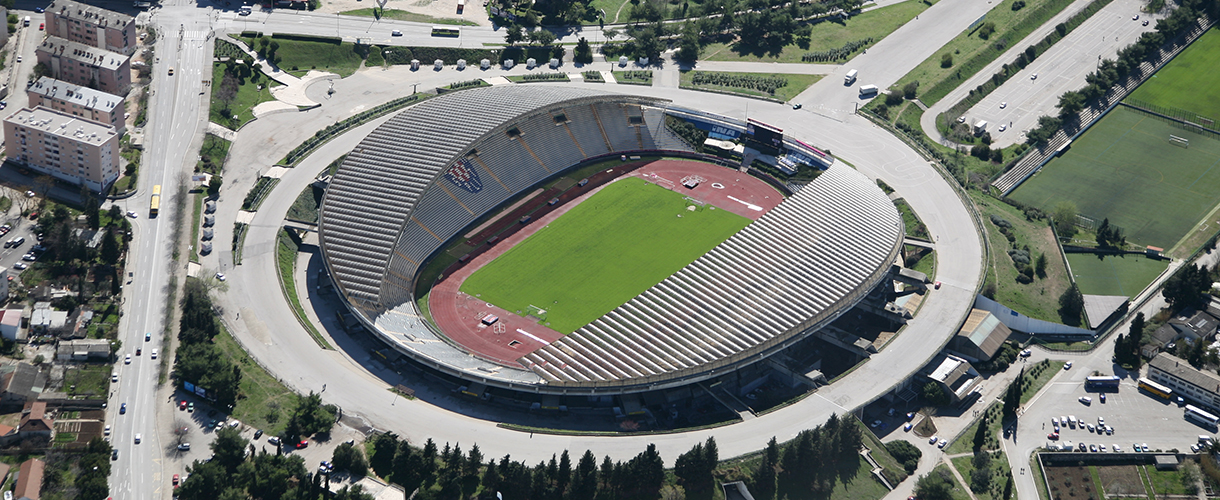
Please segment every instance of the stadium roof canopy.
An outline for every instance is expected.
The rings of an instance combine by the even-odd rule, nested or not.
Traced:
[[[423,261],[404,254],[412,238],[425,240],[430,253],[462,228],[435,234],[413,216],[437,218],[425,205],[469,198],[459,189],[444,188],[438,181],[477,149],[502,147],[504,131],[520,125],[537,151],[545,131],[559,129],[547,110],[565,109],[571,121],[584,104],[643,106],[643,115],[633,121],[630,110],[587,119],[642,127],[631,133],[630,140],[660,150],[663,143],[665,101],[570,87],[521,85],[489,87],[441,95],[407,109],[376,129],[350,153],[328,188],[319,223],[325,259],[344,297],[365,324],[396,349],[444,372],[493,385],[538,392],[580,393],[637,392],[694,382],[764,359],[829,323],[852,307],[882,281],[902,246],[902,219],[886,195],[869,179],[848,166],[836,165],[767,214],[674,275],[578,331],[520,359],[525,369],[508,368],[473,357],[450,344],[419,316],[412,285]],[[605,143],[615,155],[621,147],[608,137]],[[611,132],[608,124],[601,132],[599,139]]]

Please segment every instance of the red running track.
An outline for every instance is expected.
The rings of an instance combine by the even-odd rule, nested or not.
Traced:
[[[525,368],[516,360],[564,336],[560,333],[532,320],[503,309],[460,291],[461,284],[472,274],[600,190],[611,181],[559,207],[475,257],[435,285],[429,294],[429,308],[435,322],[448,338],[476,357],[514,368]],[[692,161],[660,160],[651,163],[628,174],[663,186],[692,198],[751,219],[756,220],[783,201],[783,195],[764,182],[739,171],[705,163]],[[703,180],[693,189],[682,186],[682,180],[689,176],[697,176]],[[489,314],[498,316],[499,320],[493,325],[484,325],[481,320]]]

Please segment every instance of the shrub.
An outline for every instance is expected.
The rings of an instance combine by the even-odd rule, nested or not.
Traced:
[[[895,92],[891,92],[886,95],[884,101],[884,105],[891,106],[896,106],[900,105],[903,101],[903,95],[899,93]]]
[[[942,55],[941,64],[941,68],[950,68],[953,64],[953,58],[951,54],[946,53]]]
[[[1012,4],[1011,8],[1013,11],[1017,11],[1024,7],[1027,3],[1023,0],[1017,0]]]

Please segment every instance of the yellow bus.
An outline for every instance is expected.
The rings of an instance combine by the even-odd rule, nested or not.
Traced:
[[[459,37],[460,33],[459,28],[443,26],[433,26],[431,30],[431,36],[444,37]]]
[[[153,187],[153,191],[150,204],[150,208],[149,217],[152,218],[156,217],[158,215],[160,202],[161,198],[161,185],[156,185]]]
[[[1169,400],[1173,395],[1173,390],[1146,378],[1140,378],[1138,381],[1138,385],[1139,389],[1161,398]]]

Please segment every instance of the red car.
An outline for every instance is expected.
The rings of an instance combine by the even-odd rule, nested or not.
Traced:
[[[298,443],[297,448],[300,449],[307,448],[309,444],[307,440],[302,440]]]
[[[179,486],[180,479],[178,474],[174,474],[172,478],[172,484],[175,489]]]
[[[1058,440],[1059,438],[1059,434],[1058,432],[1055,432],[1048,434],[1047,438],[1053,440]]]
[[[40,23],[39,30],[44,30],[45,26],[45,23]]]
[[[187,401],[185,400],[181,400],[178,406],[179,406],[179,410],[185,410],[187,407]]]

